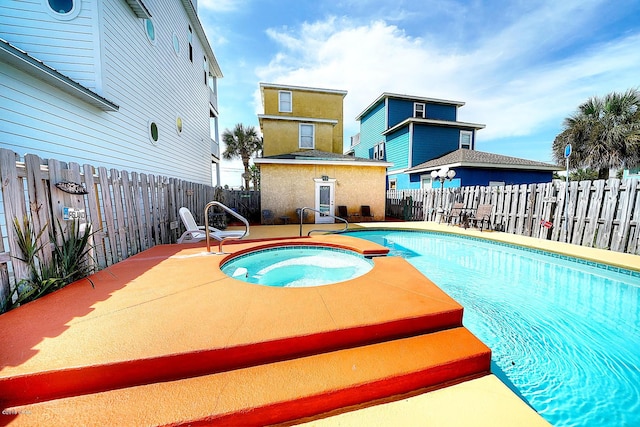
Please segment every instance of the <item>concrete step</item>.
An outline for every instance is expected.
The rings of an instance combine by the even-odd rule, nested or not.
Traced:
[[[3,315],[3,333],[0,337],[0,366],[0,406],[4,407],[210,374],[416,335],[462,326],[462,307],[401,258],[386,257],[374,259],[379,271],[374,275],[366,275],[345,285],[285,290],[241,283],[222,274],[217,267],[219,259],[190,253],[162,262],[163,270],[156,267],[159,251],[172,248],[160,247],[145,252],[94,276],[95,290],[86,283],[78,282],[39,301]],[[83,305],[96,308],[80,317],[76,310]],[[134,277],[132,266],[145,270],[144,274]],[[205,282],[197,276],[203,270],[210,272]],[[35,342],[32,337],[56,337]],[[97,293],[105,302],[94,304]],[[180,275],[176,280],[168,281],[170,274]]]
[[[355,407],[379,400],[425,388],[436,387],[487,374],[490,370],[490,350],[465,328],[459,327],[427,334],[334,351],[179,380],[160,382],[6,408],[4,421],[12,421],[12,425],[146,425],[150,426],[161,425],[260,425],[290,422],[311,417],[346,407]]]

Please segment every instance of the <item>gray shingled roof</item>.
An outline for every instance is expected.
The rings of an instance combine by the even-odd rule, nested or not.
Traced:
[[[366,158],[356,157],[349,155],[342,154],[317,150],[304,150],[286,154],[262,157],[263,159],[286,160],[318,160],[320,161],[325,160],[334,161],[357,162],[369,162],[367,163],[376,162],[385,163],[384,161]]]
[[[407,172],[415,172],[438,168],[447,165],[456,165],[459,167],[488,167],[510,169],[508,168],[542,170],[562,170],[563,168],[552,164],[513,157],[467,149],[459,149],[443,156],[423,163],[407,170]]]

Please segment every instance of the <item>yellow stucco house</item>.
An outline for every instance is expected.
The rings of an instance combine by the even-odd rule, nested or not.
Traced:
[[[369,206],[374,220],[384,220],[385,206],[386,168],[392,164],[383,161],[355,157],[343,154],[343,101],[347,91],[276,84],[260,83],[264,114],[258,115],[260,127],[263,137],[263,156],[255,159],[254,163],[259,166],[261,175],[261,208],[272,212],[276,218],[287,217],[294,222],[298,220],[296,209],[308,207],[330,215],[337,215],[337,206],[346,206],[351,221],[362,219],[352,214],[360,214],[362,206]],[[335,218],[310,211],[306,222],[325,223],[334,222]]]

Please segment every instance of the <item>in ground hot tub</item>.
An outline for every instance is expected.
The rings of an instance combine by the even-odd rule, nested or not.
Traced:
[[[325,285],[348,280],[361,276],[373,268],[373,262],[356,252],[324,246],[306,246],[294,245],[259,250],[237,256],[226,262],[221,266],[221,270],[229,276],[246,282],[275,287],[308,287]]]

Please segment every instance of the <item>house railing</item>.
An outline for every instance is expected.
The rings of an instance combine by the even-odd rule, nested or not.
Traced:
[[[628,179],[624,180],[610,179],[591,181],[570,181],[567,192],[565,182],[558,180],[543,184],[494,186],[474,186],[455,188],[416,190],[391,190],[387,192],[386,215],[410,221],[435,220],[436,212],[441,205],[446,213],[455,202],[464,203],[464,208],[472,210],[483,204],[493,205],[491,223],[505,232],[555,241],[640,255],[640,180]],[[565,205],[565,193],[569,198]]]
[[[49,228],[58,221],[64,226],[66,216],[91,225],[95,247],[95,261],[98,268],[104,268],[158,244],[175,243],[183,230],[178,217],[178,209],[183,206],[189,208],[199,225],[205,222],[203,215],[208,202],[218,200],[243,215],[260,211],[258,192],[238,192],[168,177],[92,166],[87,164],[67,163],[52,159],[44,160],[35,155],[27,154],[22,160],[12,150],[0,149],[0,299],[4,300],[19,280],[27,277],[27,266],[13,255],[20,254],[13,225],[15,217],[21,223],[26,215],[37,236],[45,228],[42,239],[48,239]],[[56,187],[62,181],[80,185],[87,194],[72,194]],[[45,257],[50,255],[50,251],[45,251]]]
[[[324,230],[320,229],[316,230],[310,230],[307,235],[310,236],[314,232],[334,233],[347,231],[349,224],[347,220],[343,218],[324,212],[320,211],[320,210],[308,207],[302,207],[299,215],[300,223],[299,234],[302,238],[303,228],[303,224],[305,216],[306,211],[310,210],[311,211],[318,213],[322,216],[332,217],[334,220],[338,220],[345,223],[345,228],[341,230],[331,231]]]

